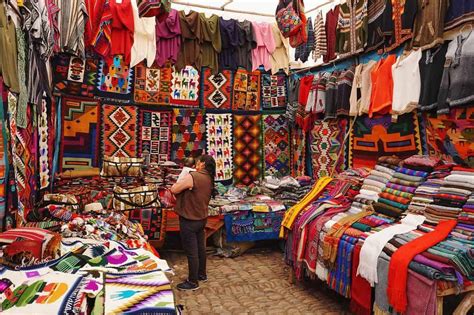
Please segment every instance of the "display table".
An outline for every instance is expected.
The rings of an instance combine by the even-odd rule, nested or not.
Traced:
[[[220,215],[216,216],[209,216],[207,219],[207,223],[205,229],[206,235],[206,239],[207,239],[224,226],[224,216]],[[179,216],[171,209],[167,209],[165,210],[167,221],[166,228],[166,232],[180,232],[179,223]]]

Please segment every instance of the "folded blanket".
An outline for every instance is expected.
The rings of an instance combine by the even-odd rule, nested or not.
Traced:
[[[406,205],[390,200],[383,198],[379,198],[378,202],[382,203],[395,207],[399,209],[404,210],[408,209],[408,205]]]
[[[412,176],[425,177],[426,177],[430,174],[429,173],[421,171],[419,171],[403,167],[397,167],[396,170],[396,172],[401,173]]]
[[[399,178],[395,178],[395,177],[390,180],[391,183],[407,186],[417,188],[419,185],[421,183],[412,181],[404,180]]]
[[[371,226],[358,222],[355,222],[351,227],[355,229],[359,230],[363,232],[367,232],[371,230]]]
[[[395,173],[394,173],[393,177],[405,180],[414,182],[418,182],[419,183],[424,181],[425,179],[424,177],[414,176],[409,175],[402,173],[397,172]]]
[[[394,183],[388,182],[390,183],[387,183],[386,187],[398,190],[405,192],[412,193],[412,194],[415,193],[416,189],[417,188],[413,187],[401,185]]]
[[[407,205],[410,203],[410,199],[406,198],[405,198],[391,194],[391,193],[384,192],[379,195],[379,198],[383,198],[400,203],[406,205]]]
[[[384,203],[376,202],[378,203],[374,203],[373,207],[376,212],[387,216],[395,218],[399,218],[403,213],[403,211],[398,208],[392,206]]]

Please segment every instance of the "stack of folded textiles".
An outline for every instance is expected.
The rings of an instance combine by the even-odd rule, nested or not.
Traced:
[[[393,168],[397,165],[388,163],[387,157],[383,157],[379,159],[379,163],[375,167],[364,180],[363,184],[359,192],[355,199],[354,206],[358,207],[361,204],[371,204],[378,201],[379,195],[385,188],[387,183],[389,182],[395,172]],[[392,163],[396,163],[400,161],[392,158],[388,160]]]
[[[463,207],[462,210],[459,215],[458,220],[461,223],[465,225],[470,225],[473,231],[474,229],[474,194],[471,194],[470,196]]]

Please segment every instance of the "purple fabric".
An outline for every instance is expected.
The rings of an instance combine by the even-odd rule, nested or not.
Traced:
[[[463,282],[463,278],[461,274],[453,267],[444,263],[433,260],[419,254],[414,257],[414,261],[433,268],[439,270],[441,273],[446,274],[456,275],[457,279],[458,279],[458,283],[462,284]]]
[[[455,228],[456,230],[456,228],[460,228],[464,230],[468,230],[474,232],[474,226],[466,224],[458,223]]]
[[[396,184],[390,182],[388,183],[387,183],[386,187],[405,192],[412,193],[412,194],[415,193],[416,187],[412,187]]]
[[[169,14],[167,18],[160,23],[157,17],[156,24],[156,47],[157,51],[155,61],[157,65],[161,67],[169,60],[174,64],[177,59],[181,43],[181,31],[179,19],[178,11],[172,9]]]
[[[239,37],[240,31],[237,20],[232,19],[226,20],[221,17],[219,20],[220,26],[222,49],[219,55],[219,65],[220,69],[227,69],[236,70],[238,67],[238,50],[235,48],[239,46]]]

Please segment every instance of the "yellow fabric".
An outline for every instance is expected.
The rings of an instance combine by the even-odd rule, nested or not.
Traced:
[[[332,178],[328,177],[321,177],[318,181],[313,188],[299,203],[292,207],[286,212],[281,225],[280,234],[280,238],[283,238],[285,234],[285,228],[291,230],[293,226],[294,222],[302,210],[320,194],[327,185],[331,182]]]

